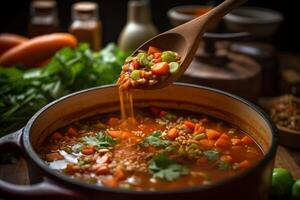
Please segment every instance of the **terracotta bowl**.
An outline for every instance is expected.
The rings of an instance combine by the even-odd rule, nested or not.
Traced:
[[[119,200],[123,199],[138,200],[168,199],[177,200],[189,199],[193,198],[215,200],[223,199],[240,200],[267,200],[271,181],[271,177],[276,150],[276,129],[266,114],[251,103],[236,96],[210,88],[184,84],[175,84],[159,90],[138,90],[134,92],[134,105],[138,107],[151,106],[157,106],[180,109],[207,114],[224,120],[237,126],[251,135],[261,147],[265,156],[253,167],[233,177],[209,185],[154,192],[148,191],[137,191],[115,188],[109,188],[90,184],[73,179],[61,173],[51,170],[38,155],[36,151],[48,135],[56,129],[79,119],[99,113],[114,111],[119,109],[118,89],[114,85],[89,89],[66,96],[47,105],[34,115],[23,129],[0,139],[0,151],[9,151],[16,150],[22,153],[27,160],[29,168],[30,179],[33,185],[25,186],[14,185],[0,180],[0,191],[1,197],[13,199],[84,199],[94,200],[99,199]]]

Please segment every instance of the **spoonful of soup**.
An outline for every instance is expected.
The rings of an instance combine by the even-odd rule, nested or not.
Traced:
[[[131,56],[127,58],[122,68],[122,71],[118,83],[120,89],[128,89],[132,88],[147,89],[156,89],[165,87],[179,78],[189,66],[193,59],[203,35],[207,29],[208,26],[216,20],[218,20],[232,10],[246,1],[247,0],[225,0],[225,1],[205,14],[172,29],[160,34],[141,45]]]

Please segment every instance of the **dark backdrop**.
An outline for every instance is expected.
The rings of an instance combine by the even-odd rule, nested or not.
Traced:
[[[275,45],[280,49],[286,51],[299,51],[298,46],[300,43],[300,35],[299,22],[300,16],[297,1],[262,0],[249,0],[246,5],[266,7],[282,12],[285,18],[280,30],[276,36]],[[99,4],[100,13],[100,17],[104,27],[103,38],[105,44],[112,41],[116,42],[119,34],[126,21],[127,0],[93,0]],[[29,18],[29,8],[30,0],[1,0],[0,11],[0,32],[12,32],[26,35],[27,25]],[[174,6],[188,4],[204,4],[208,1],[198,0],[151,0],[151,4],[154,24],[155,24],[161,32],[171,27],[166,14],[167,10]],[[73,0],[57,0],[58,5],[61,30],[66,31],[70,21],[70,10],[71,4],[79,1]]]

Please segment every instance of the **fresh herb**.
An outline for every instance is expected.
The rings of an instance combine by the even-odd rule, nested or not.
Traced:
[[[219,159],[219,152],[215,150],[206,150],[208,151],[203,151],[203,154],[211,161],[215,161]]]
[[[66,48],[59,51],[54,55],[49,64],[41,68],[27,69],[18,67],[0,68],[0,137],[4,135],[17,130],[25,125],[30,117],[43,106],[52,101],[64,95],[83,89],[101,85],[114,83],[117,79],[120,73],[122,65],[128,54],[121,51],[114,45],[110,44],[99,52],[92,52],[87,44],[81,44],[76,49]]]
[[[102,132],[97,132],[95,136],[87,136],[83,137],[83,140],[86,144],[94,146],[94,147],[99,149],[104,148],[108,148],[114,146],[118,142],[115,140],[110,136]]]
[[[169,159],[167,155],[165,154],[160,154],[153,157],[153,158],[148,168],[150,173],[153,174],[154,177],[157,177],[167,181],[172,181],[179,178],[181,176],[187,175],[189,174],[189,170],[188,168],[177,163],[176,162],[176,161]]]
[[[154,131],[152,134],[144,138],[144,140],[139,144],[144,147],[145,146],[151,145],[155,147],[165,147],[171,144],[172,143],[168,140],[165,140],[160,138],[162,134],[161,131]]]
[[[219,169],[225,171],[225,170],[229,170],[231,167],[232,166],[228,163],[224,161],[220,160],[219,159],[218,164]]]

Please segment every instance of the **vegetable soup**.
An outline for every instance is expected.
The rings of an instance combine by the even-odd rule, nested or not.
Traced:
[[[40,155],[53,170],[57,170],[74,178],[101,186],[126,188],[136,190],[161,190],[197,186],[209,184],[234,176],[254,165],[263,155],[262,150],[251,137],[236,127],[223,121],[204,115],[178,110],[169,110],[157,107],[149,107],[135,110],[135,119],[125,121],[120,118],[120,113],[100,114],[71,124],[52,133],[40,148]]]

